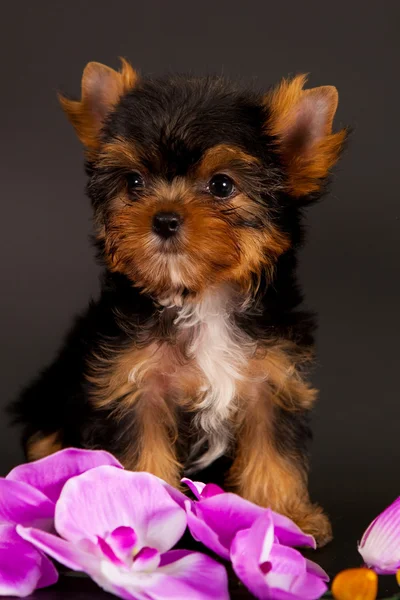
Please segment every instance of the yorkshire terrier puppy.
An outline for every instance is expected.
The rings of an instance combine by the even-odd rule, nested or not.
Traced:
[[[104,270],[101,295],[75,323],[58,357],[14,404],[15,419],[24,425],[23,439],[28,459],[37,459],[64,447],[103,448],[114,454],[128,469],[149,471],[178,487],[183,473],[199,472],[223,456],[229,463],[224,486],[252,501],[287,515],[322,545],[331,539],[331,525],[319,506],[312,504],[307,491],[309,415],[317,394],[307,381],[305,373],[313,353],[313,315],[298,308],[302,299],[296,280],[296,254],[302,242],[302,209],[320,197],[346,137],[346,130],[331,132],[338,99],[336,88],[328,86],[304,90],[305,75],[286,80],[265,94],[245,90],[221,78],[171,77],[152,79],[139,76],[125,59],[119,72],[97,63],[89,63],[83,73],[81,98],[77,101],[60,96],[61,105],[86,150],[87,192],[94,209],[95,241]]]

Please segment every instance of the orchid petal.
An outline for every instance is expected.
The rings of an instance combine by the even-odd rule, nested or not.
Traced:
[[[307,560],[295,549],[274,543],[275,536],[274,527],[274,514],[270,511],[266,511],[261,517],[254,522],[251,528],[237,532],[231,547],[231,557],[233,569],[237,575],[254,595],[258,598],[281,600],[315,600],[321,597],[327,588],[324,580],[327,576],[325,572],[312,562]]]
[[[118,595],[127,600],[144,600],[148,597],[144,595],[132,595],[106,581],[102,572],[104,565],[109,566],[110,570],[120,568],[111,562],[102,559],[98,556],[82,549],[75,545],[59,537],[37,529],[17,526],[17,530],[20,536],[53,558],[60,563],[72,570],[89,574],[94,581],[105,590]]]
[[[162,555],[159,568],[152,572],[123,572],[110,563],[103,563],[101,575],[104,579],[102,583],[98,582],[103,588],[118,594],[125,598],[144,600],[202,600],[228,600],[227,577],[224,567],[209,557],[200,553],[184,551],[171,551]]]
[[[160,553],[156,549],[152,548],[145,547],[139,551],[135,558],[133,565],[133,571],[144,571],[150,572],[155,570],[159,566],[161,557]]]
[[[187,478],[183,478],[182,482],[189,486],[198,499],[192,506],[185,502],[188,518],[188,525],[193,537],[224,558],[228,558],[230,546],[234,537],[238,531],[250,528],[255,521],[268,510],[242,498],[236,494],[226,493],[218,486],[211,484],[204,485],[200,482],[194,482]],[[276,538],[277,542],[291,546],[309,546],[315,549],[316,545],[313,537],[304,533],[296,524],[287,517],[271,511]]]
[[[157,577],[157,573],[137,572],[133,571],[125,572],[115,565],[109,562],[105,561],[100,564],[100,571],[96,574],[90,574],[93,580],[103,589],[126,600],[152,600],[152,595],[148,592],[151,585]]]
[[[190,479],[185,477],[181,479],[181,483],[182,483],[186,484],[197,499],[200,499],[202,492],[206,485],[206,484],[197,481],[193,481]]]
[[[83,538],[93,539],[96,535],[106,539],[107,534],[121,526],[133,528],[138,538],[139,547],[148,546],[163,552],[171,548],[181,537],[186,527],[187,521],[185,511],[177,505],[157,478],[148,473],[123,471],[110,466],[100,466],[71,479],[65,484],[56,507],[55,523],[56,529],[61,536],[70,541],[78,541]],[[95,502],[94,498],[101,498],[101,502]]]
[[[229,560],[229,549],[220,542],[218,534],[206,523],[201,514],[198,517],[197,508],[190,500],[186,500],[187,523],[190,531],[194,539],[201,542],[207,547],[223,558]]]
[[[316,563],[308,559],[306,559],[306,564],[307,572],[308,572],[321,578],[323,581],[328,582],[330,581],[330,578],[326,571]]]
[[[43,554],[41,554],[41,574],[38,582],[36,586],[36,589],[44,588],[55,584],[58,580],[59,575],[57,569],[49,558]]]
[[[224,490],[217,485],[213,483],[207,483],[203,489],[201,496],[203,498],[208,498],[217,495],[226,493]]]
[[[106,539],[106,541],[117,558],[123,562],[132,557],[134,549],[138,542],[138,539],[135,531],[130,527],[125,527],[121,526],[114,530]]]
[[[162,479],[158,477],[154,476],[163,486],[173,500],[182,508],[184,508],[185,502],[188,499],[186,495],[178,489],[169,484]]]
[[[97,544],[102,554],[110,561],[114,564],[121,565],[125,564],[118,557],[110,546],[102,537],[98,536]],[[85,541],[79,545],[82,550],[92,551],[94,554],[98,554],[94,550],[91,540],[84,540]]]
[[[379,574],[395,574],[400,567],[400,496],[372,522],[364,534],[358,549],[366,565],[372,568]]]
[[[19,525],[16,528],[19,535],[24,539],[53,558],[58,562],[75,571],[82,571],[90,573],[97,570],[99,561],[98,557],[80,548],[57,536],[41,530],[33,528],[25,528]]]
[[[230,558],[231,556],[232,566],[237,576],[246,586],[256,598],[267,598],[266,594],[266,588],[264,572],[260,567],[259,561],[256,559],[248,542],[249,534],[249,529],[238,532],[233,541],[231,547]],[[261,562],[261,565],[266,564]]]
[[[74,570],[83,571],[89,574],[103,589],[118,595],[127,600],[190,600],[212,600],[216,598],[223,600],[228,600],[227,578],[225,568],[209,557],[201,554],[182,551],[174,551],[168,552],[161,557],[154,551],[143,553],[141,560],[146,553],[145,567],[155,566],[155,557],[161,560],[159,568],[153,572],[147,571],[125,570],[112,562],[92,555],[78,548],[71,543],[58,537],[39,530],[22,528],[18,526],[19,534],[44,551],[61,563]]]
[[[195,502],[190,515],[188,511],[188,526],[193,536],[218,554],[224,558],[228,558],[230,546],[235,535],[240,530],[249,528],[256,519],[265,513],[264,509],[246,500],[235,494],[229,493],[220,494]],[[204,526],[199,523],[201,520],[204,524]],[[213,542],[216,538],[217,543]],[[193,513],[196,518],[193,518]]]
[[[357,598],[362,598],[362,600],[375,600],[378,592],[378,577],[376,573],[366,568],[357,568],[353,569],[348,569],[341,572],[334,578],[332,585],[332,594],[335,600],[353,600]]]
[[[31,463],[24,464],[16,467],[6,477],[7,480],[18,481],[25,483],[44,493],[47,497],[56,502],[65,483],[69,479],[93,468],[103,465],[110,465],[123,469],[122,465],[113,456],[107,452],[99,450],[87,450],[72,448],[68,448]]]
[[[45,528],[50,528],[54,519],[55,504],[45,495],[24,482],[8,480],[0,477],[0,521],[26,525],[39,525]]]
[[[303,600],[315,600],[321,597],[327,591],[327,586],[321,578],[307,571],[307,564],[303,556],[295,549],[278,544],[274,544],[271,550],[269,558],[271,565],[271,569],[266,578],[266,583],[273,592],[273,599],[280,600],[281,596],[283,600],[287,597],[282,592],[290,593],[293,600],[300,598]]]
[[[198,500],[201,498],[207,498],[216,495],[225,493],[224,490],[217,485],[213,483],[204,484],[204,483],[196,481],[192,481],[191,479],[185,477],[181,479],[182,483],[186,484]]]
[[[253,549],[255,555],[258,556],[258,560],[259,564],[269,560],[274,541],[274,528],[272,515],[272,511],[268,510],[252,525],[249,531],[248,542]]]
[[[35,589],[56,583],[58,576],[56,569],[48,559],[33,546],[19,536],[14,525],[4,524],[0,524],[0,596],[6,595],[24,597],[30,595]]]
[[[289,518],[276,512],[272,511],[275,530],[275,534],[280,544],[281,544],[293,547],[302,547],[304,546],[316,549],[316,542],[313,536],[306,534]]]
[[[253,523],[252,527],[238,532],[235,537],[231,546],[231,550],[230,555],[234,571],[239,578],[257,598],[267,597],[264,596],[266,588],[264,573],[260,566],[264,564],[268,561],[274,538],[274,532],[271,511],[267,511]]]
[[[152,585],[148,592],[151,598],[155,600],[186,600],[190,597],[190,600],[229,600],[227,575],[224,566],[220,564],[210,557],[200,553],[176,550],[165,553],[162,557],[162,561],[157,573],[160,577],[156,585]]]

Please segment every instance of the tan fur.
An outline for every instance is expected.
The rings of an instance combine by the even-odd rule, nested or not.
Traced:
[[[305,476],[278,453],[274,446],[271,424],[273,412],[268,399],[264,399],[265,406],[246,407],[246,413],[243,413],[243,421],[239,427],[238,434],[238,449],[235,461],[230,473],[228,483],[237,493],[251,501],[261,505],[270,507],[279,512],[287,513],[293,510],[293,505],[303,502],[306,493]],[[246,397],[246,402],[250,401]]]
[[[200,464],[200,457],[195,448],[201,449],[202,442],[209,441],[209,452],[201,460],[204,467],[226,451],[231,440],[229,422],[231,413],[235,412],[236,383],[243,375],[247,359],[254,351],[254,346],[233,325],[230,319],[231,289],[220,290],[204,295],[200,301],[188,302],[180,311],[175,320],[175,338],[169,343],[152,343],[143,349],[131,348],[114,355],[110,353],[107,359],[94,356],[91,362],[88,379],[93,385],[92,400],[98,408],[111,408],[117,418],[135,413],[135,422],[146,404],[152,404],[154,410],[148,415],[164,414],[164,422],[168,421],[165,415],[169,414],[169,431],[173,434],[170,441],[174,443],[173,437],[176,433],[176,425],[173,425],[174,408],[180,407],[194,414],[194,424],[197,429],[199,443],[194,445],[189,461]]]
[[[160,181],[144,194],[140,202],[130,202],[124,190],[115,198],[112,212],[109,217],[106,230],[100,234],[105,240],[106,257],[111,270],[121,272],[128,276],[133,283],[159,299],[175,296],[183,286],[195,293],[200,293],[212,285],[235,281],[248,294],[263,272],[271,277],[277,257],[289,248],[289,241],[286,235],[278,230],[271,221],[263,230],[249,230],[230,226],[223,211],[234,209],[238,216],[257,210],[253,202],[243,193],[238,194],[228,202],[220,204],[211,202],[196,194],[190,179],[177,178],[170,184]],[[171,241],[171,250],[175,251],[175,273],[179,273],[179,283],[171,282],[171,255],[162,251],[162,243],[152,232],[151,221],[157,211],[178,211],[184,222],[184,235]],[[123,153],[125,159],[135,161],[135,153],[119,143],[113,145],[113,152]],[[153,265],[152,269],[147,268],[149,264]]]
[[[259,160],[255,157],[234,146],[230,146],[226,144],[219,144],[206,151],[200,163],[195,170],[196,176],[203,179],[209,179],[214,174],[229,167],[236,162],[248,164],[253,166],[259,164]]]
[[[184,177],[175,177],[171,183],[147,172],[139,150],[127,140],[118,138],[102,145],[100,135],[104,120],[123,95],[136,85],[137,73],[123,60],[121,71],[117,72],[97,63],[89,63],[83,74],[81,100],[76,102],[60,97],[60,102],[90,155],[100,168],[140,172],[144,181],[143,190],[136,196],[129,191],[123,177],[116,179],[114,196],[98,218],[97,235],[104,243],[105,259],[111,271],[122,273],[156,301],[175,320],[167,342],[158,339],[158,332],[146,332],[148,343],[114,350],[106,345],[92,357],[87,367],[87,380],[91,386],[90,399],[95,408],[110,410],[113,419],[128,428],[132,422],[132,438],[119,458],[128,469],[149,471],[178,487],[182,468],[177,456],[178,411],[193,413],[194,455],[189,456],[192,466],[204,467],[233,447],[233,441],[237,441],[237,453],[229,478],[230,486],[245,498],[288,515],[323,543],[331,536],[329,523],[320,508],[311,504],[307,493],[307,474],[295,456],[281,456],[275,435],[278,410],[296,412],[311,409],[317,394],[304,379],[302,371],[310,357],[293,343],[280,340],[252,340],[235,325],[232,314],[251,304],[263,274],[272,279],[277,258],[290,248],[289,236],[279,230],[267,209],[246,195],[246,174],[251,172],[256,182],[259,160],[237,147],[221,144],[209,149]],[[274,137],[288,176],[283,185],[292,196],[302,196],[316,191],[338,157],[346,132],[332,133],[332,124],[337,104],[337,91],[329,86],[304,91],[305,75],[284,82],[264,99],[269,115],[266,132]],[[159,238],[152,230],[153,216],[160,211],[179,212],[183,225],[178,234],[167,241]],[[217,172],[228,174],[235,181],[237,193],[223,202],[216,201],[207,191],[210,178]],[[56,436],[32,441],[30,454],[37,457],[59,449]],[[263,229],[240,227],[245,218],[262,218]],[[271,181],[271,195],[282,186],[279,173],[275,182]],[[206,442],[209,450],[199,457],[196,453]]]
[[[177,427],[173,408],[160,396],[154,395],[150,392],[138,394],[135,401],[136,405],[136,417],[138,425],[137,438],[121,457],[122,463],[129,469],[133,470],[150,472],[179,488],[182,466],[177,460],[174,447],[177,437]]]
[[[90,154],[99,148],[100,139],[99,135],[105,118],[119,100],[121,96],[134,87],[138,78],[137,74],[126,60],[121,58],[121,70],[117,72],[107,66],[94,62],[88,63],[83,72],[81,88],[81,100],[73,101],[59,94],[59,100],[63,109],[74,128],[79,138]]]
[[[199,378],[193,367],[182,368],[183,357],[178,357],[167,344],[152,344],[143,349],[130,348],[123,352],[118,352],[106,359],[94,355],[89,366],[87,379],[93,386],[91,396],[93,404],[99,408],[110,408],[113,412],[113,417],[119,420],[128,415],[135,415],[135,437],[122,456],[118,457],[127,469],[149,471],[172,484],[178,487],[182,468],[176,457],[175,446],[177,439],[177,424],[175,410],[178,404],[185,405],[193,403],[199,387]],[[175,403],[171,403],[171,397],[175,397]]]
[[[239,261],[239,251],[232,238],[233,234],[227,222],[219,218],[217,209],[208,208],[195,200],[192,195],[187,194],[181,203],[179,196],[173,201],[169,201],[164,197],[149,197],[146,203],[130,203],[122,201],[110,216],[105,233],[105,247],[110,269],[126,274],[133,283],[159,299],[170,295],[179,288],[186,287],[193,292],[199,292],[206,286],[222,280],[225,270],[215,268],[216,261],[227,270],[232,269]],[[171,279],[169,266],[171,255],[162,251],[161,242],[153,233],[151,227],[152,218],[157,211],[175,211],[179,202],[179,213],[185,222],[185,237],[181,240],[174,240],[171,245],[177,246],[175,261],[181,275],[181,284],[175,287]]]
[[[27,457],[29,461],[37,460],[54,453],[62,449],[62,444],[59,438],[58,432],[57,432],[44,437],[40,434],[36,434],[29,439],[27,443]]]
[[[331,527],[329,521],[318,505],[313,505],[309,498],[307,487],[307,474],[294,457],[280,455],[274,437],[274,406],[286,404],[285,399],[278,399],[277,386],[282,385],[280,393],[288,399],[291,394],[291,378],[284,377],[280,374],[271,385],[270,381],[253,385],[252,390],[248,385],[246,396],[242,390],[238,414],[237,427],[237,448],[236,457],[228,476],[227,485],[234,491],[245,498],[262,506],[268,507],[291,518],[305,531],[315,536],[319,545],[323,545],[331,539]],[[292,410],[298,410],[304,402],[308,406],[314,399],[314,392],[303,383],[303,396],[291,398]],[[273,373],[278,369],[282,373],[287,368],[287,360],[281,356],[283,364],[278,367],[276,355],[271,361],[270,380],[274,379]]]
[[[260,347],[254,358],[248,363],[246,376],[244,380],[243,388],[239,387],[238,395],[246,396],[247,381],[253,381],[260,393],[268,397],[270,404],[278,406],[290,412],[294,412],[311,409],[315,402],[317,395],[317,391],[311,387],[302,375],[302,370],[310,364],[313,354],[309,351],[301,350],[292,342],[278,340],[274,342],[270,342],[266,348]]]
[[[245,339],[236,338],[233,330],[225,329],[222,321],[210,322],[211,331],[221,331],[219,344],[208,338],[200,312],[195,318],[187,310],[188,320],[184,318],[176,320],[176,339],[171,343],[154,342],[143,348],[131,347],[122,352],[109,353],[107,360],[94,355],[87,380],[92,384],[92,401],[96,407],[112,409],[114,418],[131,417],[135,420],[135,438],[120,458],[127,468],[152,472],[177,486],[182,468],[176,456],[178,429],[176,414],[178,407],[194,413],[199,437],[209,441],[209,452],[194,464],[205,466],[226,450],[232,432],[237,444],[236,457],[228,479],[229,487],[246,498],[263,506],[269,506],[293,519],[306,531],[316,536],[321,545],[330,539],[330,523],[319,507],[311,504],[307,490],[307,474],[296,457],[280,455],[274,435],[279,423],[274,423],[277,408],[295,412],[311,409],[317,393],[304,379],[302,373],[311,356],[289,341],[277,340],[255,348]],[[223,313],[211,299],[210,314]]]
[[[345,129],[332,134],[332,125],[338,102],[337,90],[332,86],[323,86],[307,90],[302,90],[307,79],[305,75],[300,75],[291,80],[283,80],[279,86],[265,97],[265,103],[270,115],[266,125],[267,133],[277,138],[277,148],[286,164],[287,172],[287,188],[289,193],[295,196],[303,196],[318,190],[323,180],[337,161],[347,134]],[[314,140],[312,117],[310,123],[298,124],[299,115],[303,107],[312,106],[311,116],[317,114],[319,108],[323,103],[324,113]]]
[[[128,170],[143,169],[143,167],[140,162],[139,157],[133,145],[123,138],[114,138],[112,141],[102,145],[98,157],[98,163],[99,168],[124,168]]]
[[[249,231],[244,229],[236,234],[241,252],[240,262],[234,265],[232,269],[225,275],[224,280],[231,280],[239,283],[243,290],[250,292],[255,280],[257,288],[257,282],[263,271],[271,278],[277,257],[289,248],[289,241],[286,235],[273,226],[272,220],[260,231]],[[209,181],[216,172],[225,172],[235,180],[235,164],[245,164],[251,168],[259,165],[259,160],[236,146],[232,146],[221,144],[208,149],[195,171],[195,177],[202,181]],[[221,209],[234,208],[238,215],[246,217],[257,214],[257,207],[253,201],[243,193],[239,193],[231,199],[227,205],[223,205]]]
[[[246,293],[253,295],[258,288],[261,276],[264,272],[268,281],[272,280],[275,266],[277,258],[291,246],[286,235],[281,232],[270,223],[261,231],[249,231],[244,228],[237,234],[240,241],[241,255],[240,261],[227,275],[227,280],[236,281]]]

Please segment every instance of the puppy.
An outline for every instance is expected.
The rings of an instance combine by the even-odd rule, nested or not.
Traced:
[[[88,63],[83,73],[81,99],[73,100],[60,96],[61,105],[85,148],[88,195],[93,206],[95,242],[104,269],[101,295],[75,323],[56,359],[13,405],[14,419],[24,425],[23,441],[28,459],[37,459],[65,447],[103,448],[114,454],[128,469],[149,471],[178,487],[182,473],[199,472],[225,456],[222,469],[227,469],[224,485],[249,500],[287,515],[322,545],[331,539],[331,525],[319,506],[312,504],[307,491],[309,415],[317,394],[307,381],[306,372],[313,354],[313,315],[299,308],[302,299],[296,280],[296,254],[302,242],[303,208],[319,198],[346,139],[346,130],[331,132],[338,99],[336,88],[330,86],[304,90],[306,76],[300,75],[263,94],[241,88],[219,77],[202,78],[175,76],[157,79],[142,77],[123,59],[119,72],[98,63]]]

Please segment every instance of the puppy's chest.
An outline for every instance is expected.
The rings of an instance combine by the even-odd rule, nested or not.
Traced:
[[[227,416],[236,394],[238,383],[244,379],[252,349],[245,337],[240,334],[227,315],[216,313],[206,314],[201,320],[192,316],[177,318],[174,344],[153,342],[148,349],[147,359],[134,363],[128,377],[130,382],[135,383],[148,391],[173,400],[191,409],[212,407]]]
[[[236,409],[238,396],[248,395],[250,380],[255,381],[256,345],[235,324],[220,298],[211,297],[195,307],[183,307],[174,318],[172,334],[167,341],[160,339],[155,332],[150,332],[148,344],[139,347],[134,342],[122,352],[113,352],[108,359],[94,359],[90,365],[89,380],[91,384],[91,400],[97,407],[116,409],[126,414],[130,412],[138,402],[157,408],[157,404],[167,401],[199,415],[198,424],[205,431],[218,429],[221,423],[229,421]]]

